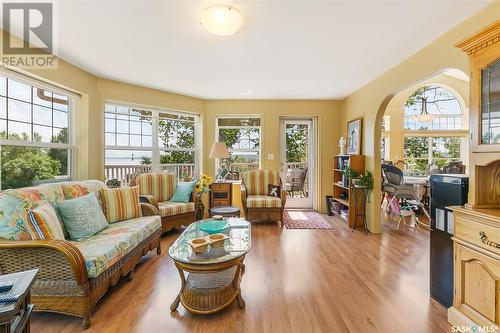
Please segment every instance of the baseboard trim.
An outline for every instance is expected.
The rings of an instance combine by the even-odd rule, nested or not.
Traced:
[[[447,315],[448,321],[451,325],[456,326],[480,326],[477,324],[468,317],[466,316],[457,309],[452,306],[452,307],[448,308]]]

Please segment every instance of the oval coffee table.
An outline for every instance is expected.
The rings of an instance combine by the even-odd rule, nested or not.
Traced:
[[[181,280],[181,288],[179,293],[169,309],[174,312],[178,307],[179,301],[189,312],[200,314],[207,314],[219,311],[227,307],[236,299],[241,308],[245,308],[245,303],[241,296],[240,283],[245,268],[243,261],[251,246],[251,226],[248,221],[238,218],[227,218],[230,228],[224,231],[230,238],[226,240],[223,248],[211,248],[202,254],[195,254],[188,243],[192,238],[204,237],[209,235],[199,229],[199,225],[203,220],[190,224],[169,249],[169,254],[178,269]]]

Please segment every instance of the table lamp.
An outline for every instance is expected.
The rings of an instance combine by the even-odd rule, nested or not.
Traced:
[[[214,142],[211,149],[209,156],[209,158],[229,158],[230,156],[229,150],[224,142]],[[228,173],[227,169],[223,167],[222,167],[218,170],[217,177],[217,181],[223,181],[227,175]]]

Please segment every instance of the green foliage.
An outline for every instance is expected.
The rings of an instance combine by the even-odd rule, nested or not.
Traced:
[[[150,157],[143,156],[141,159],[140,164],[143,165],[148,165],[152,164],[152,161]]]
[[[64,149],[50,149],[48,155],[54,160],[59,161],[61,166],[60,173],[61,174],[65,175],[69,174],[68,167],[68,151]],[[57,136],[53,137],[51,141],[57,143],[68,143],[68,128],[63,128]]]
[[[195,143],[194,140],[194,122],[177,121],[169,119],[170,120],[159,120],[159,128],[160,138],[165,147],[176,148],[194,148]],[[164,151],[160,157],[160,164],[175,164],[194,163],[194,152],[180,151]],[[141,162],[141,164],[144,160],[144,157]]]
[[[2,189],[15,188],[30,186],[37,180],[53,179],[56,176],[63,174],[68,174],[67,166],[68,156],[67,150],[63,149],[49,149],[14,146],[2,146],[0,158],[1,165]],[[29,136],[25,133],[20,134],[13,133],[9,135],[9,139],[19,141],[30,141]],[[67,130],[62,130],[60,134],[53,139],[52,142],[67,142],[68,135]],[[33,141],[41,142],[41,136],[37,133],[33,133]],[[1,132],[0,137],[5,137],[7,133]]]
[[[225,128],[219,130],[219,141],[224,142],[228,148],[230,148],[234,146],[240,139],[241,135],[240,129],[232,128]]]
[[[23,187],[32,185],[33,181],[38,180],[51,179],[60,174],[61,168],[61,162],[52,158],[41,149],[34,148],[5,146],[2,149],[2,163],[1,167],[2,175],[2,189]]]
[[[307,128],[302,128],[303,125],[294,124],[292,128],[287,128],[286,133],[286,161],[291,163],[295,163],[306,162],[307,158]]]
[[[354,170],[352,169],[348,166],[347,166],[342,169],[342,174],[350,179],[354,179],[354,178],[358,177],[359,174]]]
[[[363,175],[359,175],[355,178],[353,180],[357,185],[364,186],[369,190],[373,189],[373,178],[372,174],[368,171],[365,171],[367,172]]]

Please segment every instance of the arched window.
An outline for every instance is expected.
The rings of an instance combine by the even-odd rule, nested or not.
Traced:
[[[407,100],[404,107],[404,124],[405,130],[434,130],[438,131],[445,130],[463,130],[463,113],[458,100],[456,96],[448,90],[440,86],[425,86],[416,90]],[[421,116],[425,107],[423,104],[426,104],[426,109],[429,115],[429,121],[422,120]]]
[[[409,97],[404,106],[404,127],[405,131],[404,150],[405,174],[413,176],[427,176],[431,165],[441,168],[451,162],[462,160],[462,147],[465,142],[465,134],[457,135],[457,131],[463,130],[463,112],[456,96],[448,90],[440,86],[425,86],[418,89]]]

